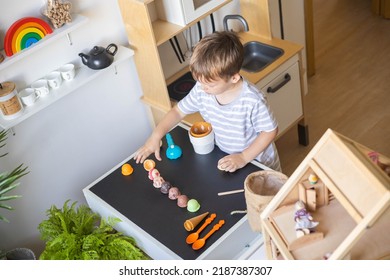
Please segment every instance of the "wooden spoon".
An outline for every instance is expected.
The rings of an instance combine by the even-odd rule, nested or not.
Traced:
[[[209,218],[207,218],[203,224],[196,232],[192,233],[187,236],[186,241],[187,244],[191,244],[195,242],[198,238],[199,237],[199,233],[209,224],[215,219],[216,215],[214,212],[213,214],[211,214]]]
[[[197,240],[193,243],[192,247],[194,250],[198,250],[202,248],[205,244],[207,238],[208,238],[216,231],[221,228],[221,227],[225,222],[224,220],[220,220],[218,224],[214,225],[212,229],[202,238]]]

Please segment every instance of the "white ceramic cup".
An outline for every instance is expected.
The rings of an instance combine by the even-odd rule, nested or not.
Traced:
[[[48,84],[50,88],[55,89],[59,88],[60,87],[62,83],[62,79],[61,74],[59,71],[54,71],[49,74],[45,76],[45,80],[46,79]]]
[[[75,68],[74,64],[69,64],[71,63],[63,65],[59,69],[59,73],[60,71],[62,77],[65,81],[69,81],[74,79],[73,78],[75,77]]]
[[[19,96],[22,101],[24,105],[29,106],[33,105],[40,96],[40,92],[37,90],[33,88],[26,88],[19,92]]]
[[[215,147],[214,138],[214,133],[212,130],[210,133],[203,137],[195,137],[190,134],[192,133],[189,133],[190,142],[192,143],[194,150],[197,154],[207,154],[213,151],[214,147]]]
[[[48,80],[43,79],[39,79],[31,84],[31,88],[35,89],[38,93],[40,97],[43,97],[48,95],[49,93],[49,87],[47,81]]]

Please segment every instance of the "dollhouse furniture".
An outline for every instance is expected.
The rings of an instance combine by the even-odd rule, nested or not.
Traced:
[[[372,150],[340,134],[328,129],[274,198],[261,214],[261,220],[267,259],[390,259],[390,181],[389,172],[390,160],[384,156],[374,152],[376,158],[372,159]],[[299,237],[295,234],[294,205],[299,200],[304,201],[314,219],[319,222],[315,232]],[[311,185],[308,177],[314,174],[318,177],[318,181]]]

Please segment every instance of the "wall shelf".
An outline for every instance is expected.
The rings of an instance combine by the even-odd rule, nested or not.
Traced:
[[[0,116],[0,127],[4,129],[8,129],[13,127],[17,125],[23,121],[34,115],[48,106],[66,96],[82,86],[95,79],[104,72],[109,71],[116,68],[116,65],[124,61],[134,55],[134,51],[128,48],[122,46],[118,46],[118,50],[114,58],[114,62],[108,67],[104,69],[98,70],[93,70],[82,64],[76,65],[76,74],[75,78],[71,81],[63,81],[62,85],[57,89],[51,89],[49,94],[46,96],[38,99],[32,106],[24,107],[22,115],[13,119],[5,119]]]
[[[4,61],[0,65],[0,71],[1,71],[29,55],[31,55],[35,52],[51,43],[64,36],[69,36],[69,33],[77,29],[86,23],[89,19],[81,15],[75,14],[72,17],[72,22],[63,26],[63,27],[57,29],[53,29],[53,33],[46,36],[30,47],[23,50],[17,53],[10,57],[6,56],[3,49],[1,52],[4,56]]]

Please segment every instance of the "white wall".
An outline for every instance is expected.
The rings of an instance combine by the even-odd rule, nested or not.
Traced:
[[[10,154],[0,160],[0,172],[7,171],[21,163],[27,165],[30,173],[21,180],[21,186],[12,193],[23,195],[21,199],[10,201],[15,211],[0,210],[11,222],[9,223],[0,222],[0,249],[10,249],[16,247],[30,247],[39,255],[43,247],[37,228],[38,224],[47,217],[45,212],[53,204],[60,208],[67,199],[81,203],[86,203],[81,190],[87,185],[134,152],[144,141],[150,133],[151,129],[145,106],[138,100],[142,94],[133,59],[129,59],[117,66],[118,74],[109,71],[21,123],[14,128],[15,135],[8,136],[6,150]],[[0,72],[0,82],[10,80],[16,82],[18,91],[62,64],[72,61],[81,63],[77,53],[89,51],[94,45],[106,47],[110,43],[127,46],[127,39],[116,0],[72,0],[72,12],[81,14],[89,18],[88,23],[70,34],[73,42],[71,47],[65,37],[47,46]],[[2,47],[5,32],[13,22],[25,16],[42,16],[39,12],[45,1],[37,0],[2,1],[0,5],[1,14],[0,21],[0,43]]]
[[[21,186],[13,193],[22,194],[22,198],[11,202],[16,211],[11,212],[0,209],[12,223],[0,223],[0,248],[29,247],[39,256],[45,244],[40,240],[37,225],[46,218],[46,211],[53,204],[60,208],[67,199],[81,203],[86,203],[82,193],[83,188],[134,152],[147,138],[151,130],[146,108],[139,100],[142,92],[133,60],[131,59],[118,66],[118,74],[109,71],[15,127],[15,136],[9,135],[5,151],[9,152],[8,156],[0,160],[0,171],[9,170],[23,162],[31,172],[21,180]],[[63,64],[70,62],[80,63],[79,52],[87,52],[95,45],[106,47],[109,43],[127,45],[127,39],[116,0],[69,0],[73,4],[72,12],[88,17],[88,23],[70,34],[74,45],[70,46],[66,36],[0,72],[0,82],[10,80],[16,82],[18,91]],[[5,1],[1,0],[0,35],[0,47],[7,29],[15,21],[26,16],[36,16],[43,17],[39,12],[47,1],[41,0],[23,0]],[[168,42],[159,48],[163,58],[164,73],[168,77],[184,66],[178,62]],[[235,0],[214,14],[216,29],[222,30],[222,17],[227,14],[239,13],[239,0]],[[211,33],[210,21],[202,20],[203,34]],[[185,47],[184,35],[178,35],[184,51]],[[193,26],[194,43],[197,39],[197,27]]]

